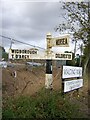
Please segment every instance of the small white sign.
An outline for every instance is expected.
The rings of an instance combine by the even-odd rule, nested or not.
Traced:
[[[68,66],[63,66],[62,78],[67,78],[78,77],[82,77],[82,67],[78,67]]]
[[[64,81],[64,92],[68,92],[79,88],[83,86],[83,79],[80,79],[76,80]]]

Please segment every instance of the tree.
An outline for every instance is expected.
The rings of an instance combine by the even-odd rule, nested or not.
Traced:
[[[5,51],[4,47],[1,47],[0,45],[0,52],[5,52]]]
[[[73,33],[73,41],[81,41],[83,42],[84,50],[84,55],[85,69],[86,71],[86,66],[88,69],[88,65],[90,58],[90,52],[89,54],[90,50],[90,3],[89,1],[87,2],[69,2],[63,3],[63,10],[64,8],[67,12],[67,15],[66,13],[64,17],[67,21],[67,25],[65,22],[63,24],[59,24],[59,26],[55,29],[61,31],[61,30],[63,31],[67,29],[69,29],[69,31]]]
[[[78,66],[77,62],[78,62],[77,58],[74,58],[74,53],[73,52],[65,51],[65,53],[72,53],[72,60],[68,60],[66,61],[66,65],[74,66]]]
[[[0,46],[0,58],[4,58],[4,60],[8,60],[8,53],[6,53],[5,49],[3,49],[5,48]]]

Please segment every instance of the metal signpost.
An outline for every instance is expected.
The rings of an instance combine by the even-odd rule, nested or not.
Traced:
[[[53,53],[51,49],[53,48],[51,47],[69,47],[69,35],[64,35],[59,37],[53,38],[52,37],[52,36],[49,32],[46,37],[47,45],[47,50],[45,52],[41,53],[39,53],[38,49],[22,50],[18,50],[10,49],[9,52],[9,58],[12,59],[45,59],[46,61],[46,72],[45,87],[48,89],[52,89],[53,76],[52,75],[52,60],[72,60],[72,53]]]
[[[52,60],[63,60],[64,58],[64,61],[66,57],[66,60],[69,59],[71,60],[72,59],[72,55],[70,54],[64,54],[66,53],[62,54],[58,53],[54,54],[51,50],[52,47],[59,47],[57,46],[61,47],[61,46],[65,47],[69,46],[69,35],[67,35],[60,37],[56,38],[52,38],[52,35],[49,33],[48,33],[46,38],[47,42],[47,59],[48,59],[50,60],[46,60],[46,74],[45,87],[48,89],[52,89],[52,84],[53,80],[52,73],[52,68],[51,70],[52,66]]]

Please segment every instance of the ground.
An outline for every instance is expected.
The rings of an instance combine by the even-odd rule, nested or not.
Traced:
[[[27,68],[27,67],[22,65],[22,66],[9,67],[5,69],[2,69],[2,75],[3,91],[3,95],[12,95],[17,96],[21,94],[27,95],[31,95],[33,94],[43,87],[44,87],[45,83],[45,67],[31,67]],[[55,67],[53,70],[53,88],[56,90],[61,88],[61,68],[56,69]],[[17,75],[16,79],[13,74],[14,71],[16,71]]]
[[[13,98],[17,97],[21,95],[26,96],[31,96],[37,94],[41,89],[45,87],[45,67],[43,66],[37,67],[39,66],[35,67],[29,67],[31,66],[27,67],[28,66],[21,64],[23,65],[18,65],[18,66],[16,65],[12,67],[3,68],[2,71],[2,89],[3,105],[5,101],[8,97],[13,97]],[[64,95],[67,96],[68,96],[70,101],[80,105],[80,110],[88,116],[89,115],[88,112],[88,106],[89,108],[88,103],[89,102],[88,99],[89,98],[88,91],[88,81],[85,76],[84,80],[84,84],[83,88],[80,88],[78,93],[76,90],[75,92],[71,92],[67,94]],[[61,82],[62,84],[61,75],[61,68],[56,68],[54,65],[53,70],[53,91],[59,91],[60,93],[61,89]],[[13,74],[13,73],[15,70],[17,74],[16,79]]]

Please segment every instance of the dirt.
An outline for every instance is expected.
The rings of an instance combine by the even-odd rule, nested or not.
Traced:
[[[45,67],[31,67],[27,68],[26,66],[16,66],[14,67],[7,67],[6,69],[2,69],[2,86],[3,96],[17,96],[22,94],[25,95],[32,95],[37,92],[43,87],[45,86]],[[58,68],[59,69],[53,68],[53,86],[54,90],[56,90],[60,89],[61,83],[60,85],[61,81],[61,70],[62,69]],[[14,71],[16,71],[17,75],[16,79],[13,74]]]
[[[3,90],[3,96],[7,95],[10,96],[17,96],[22,94],[26,94],[27,96],[27,94],[31,95],[35,92],[42,86],[44,86],[41,84],[44,84],[44,79],[43,81],[44,73],[42,70],[42,78],[41,76],[39,77],[39,74],[38,76],[36,75],[41,73],[38,72],[40,71],[32,70],[34,69],[28,70],[24,67],[13,67],[15,68],[11,68],[3,69],[2,72],[2,78],[3,88],[2,86]],[[17,75],[16,79],[13,74],[14,71],[16,71]]]

